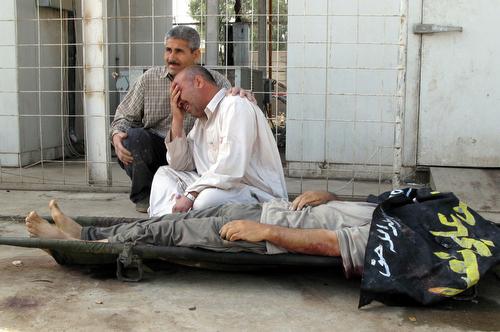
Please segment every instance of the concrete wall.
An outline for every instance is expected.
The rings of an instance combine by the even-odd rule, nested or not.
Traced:
[[[378,176],[380,166],[393,164],[394,122],[400,96],[398,89],[401,19],[400,12],[401,0],[358,1],[340,0],[319,0],[315,1],[289,0],[287,81],[288,89],[287,116],[287,139],[286,158],[292,175],[322,175],[325,165],[332,164],[339,169],[345,168],[349,177],[353,168],[369,170],[370,165],[375,166],[373,174],[365,174],[360,177]]]

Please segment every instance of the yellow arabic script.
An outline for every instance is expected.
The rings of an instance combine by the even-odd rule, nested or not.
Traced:
[[[445,252],[433,252],[438,257],[447,261],[452,271],[458,274],[466,275],[461,277],[465,282],[467,286],[463,289],[444,287],[433,287],[428,289],[430,292],[445,296],[453,296],[475,285],[479,280],[479,271],[476,254],[484,257],[488,257],[492,255],[490,247],[494,247],[494,243],[489,240],[469,238],[468,230],[463,223],[473,226],[477,223],[465,203],[459,201],[459,206],[452,208],[456,213],[450,215],[450,220],[443,214],[438,213],[438,218],[443,225],[453,228],[453,230],[444,232],[430,231],[435,236],[450,238],[463,249],[457,252],[461,255],[460,259]]]

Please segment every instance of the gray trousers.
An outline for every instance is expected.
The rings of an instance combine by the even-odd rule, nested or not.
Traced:
[[[91,241],[106,239],[110,242],[131,242],[139,244],[145,244],[163,246],[176,246],[201,248],[221,252],[240,252],[245,251],[265,254],[266,250],[265,242],[253,243],[242,241],[227,241],[222,239],[219,234],[221,227],[230,221],[240,219],[247,219],[259,222],[262,209],[261,204],[227,204],[221,206],[191,211],[186,213],[168,214],[161,217],[155,217],[130,223],[123,223],[108,227],[99,227],[95,226],[83,227],[81,234],[81,239]]]

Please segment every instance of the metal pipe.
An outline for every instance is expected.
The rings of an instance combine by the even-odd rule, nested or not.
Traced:
[[[106,2],[103,0],[82,0],[83,20],[83,52],[84,74],[84,107],[87,157],[88,180],[89,184],[102,184],[111,185],[110,152],[110,145],[108,141],[109,121],[109,111],[107,107],[107,77],[105,69],[107,62],[107,58],[106,54],[107,46],[105,42],[106,30]]]
[[[327,266],[332,267],[341,266],[341,257],[307,255],[290,253],[275,255],[264,255],[255,253],[243,252],[232,253],[222,252],[216,252],[202,249],[172,246],[152,245],[137,244],[131,247],[132,254],[138,254],[141,258],[148,259],[153,259],[174,260],[180,263],[184,261],[212,263],[226,264],[235,266],[252,264],[259,266]],[[6,245],[30,248],[37,248],[55,250],[68,253],[73,257],[74,263],[78,263],[78,258],[80,254],[89,253],[99,255],[107,254],[118,255],[124,251],[126,244],[121,243],[97,242],[70,240],[65,240],[19,237],[0,237],[0,245]]]

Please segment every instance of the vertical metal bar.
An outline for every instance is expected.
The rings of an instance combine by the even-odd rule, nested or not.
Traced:
[[[269,43],[268,48],[268,66],[269,64],[268,77],[270,79],[272,79],[272,51],[273,53],[272,46],[272,34],[273,16],[273,12],[272,5],[273,1],[272,0],[268,0],[268,33],[269,37],[268,39]]]
[[[127,18],[128,22],[128,67],[129,79],[130,77],[132,62],[132,58],[131,43],[132,35],[131,37],[132,29],[131,27],[132,23],[131,17],[132,15],[131,9],[131,5],[130,1],[132,0],[128,0],[128,4],[127,2],[128,8],[128,14]]]
[[[360,38],[360,5],[359,0],[357,0],[356,15],[356,51],[355,58],[354,81],[354,95],[355,93],[354,101],[352,131],[352,139],[356,138],[356,133],[358,117],[358,108],[359,96],[358,92],[359,74],[359,60]],[[351,191],[351,196],[354,196],[356,191],[356,150],[353,144],[352,151],[352,157],[351,161],[352,173],[351,184],[352,182]]]
[[[218,0],[207,0],[207,7],[206,30],[206,42],[205,46],[206,50],[206,65],[213,66],[217,65],[218,51],[218,32],[219,28],[218,23]]]
[[[19,46],[17,46],[19,38],[18,27],[18,12],[17,5],[13,5],[14,13],[14,22],[15,38],[14,42],[15,48],[15,53],[16,65],[19,69],[19,54],[20,50]],[[19,181],[22,182],[22,160],[21,155],[23,143],[23,138],[19,129],[17,141],[18,139],[18,147],[17,152],[19,177]],[[19,70],[18,68],[17,73],[15,90],[16,94],[16,104],[19,105],[19,102],[21,95],[19,92],[20,88],[19,79]],[[18,106],[17,107],[16,113],[17,117],[17,123],[19,128],[21,127],[21,114]],[[0,158],[0,183],[3,182],[2,175],[3,174],[2,167]]]
[[[155,4],[154,0],[152,0],[151,3],[151,53],[152,51],[151,56],[152,63],[151,61],[151,66],[155,66],[155,27],[154,22],[155,12],[155,8],[154,4]]]
[[[40,157],[41,171],[42,183],[45,183],[44,161],[43,140],[43,124],[42,117],[43,119],[42,108],[42,99],[41,92],[42,88],[41,81],[41,51],[42,53],[41,44],[41,33],[40,12],[40,8],[41,7],[37,6],[36,13],[37,13],[36,17],[37,21],[37,44],[38,52],[37,56],[38,72],[37,70],[38,76],[38,94],[37,92],[38,99],[38,103],[39,129]],[[22,167],[22,152],[21,155],[21,162],[20,167]]]
[[[395,118],[395,126],[393,156],[393,168],[392,185],[393,189],[399,187],[401,183],[402,155],[403,122],[404,110],[405,105],[406,75],[407,40],[408,36],[407,19],[408,7],[407,0],[401,0],[400,5],[400,14],[401,18],[400,23],[399,46],[398,69],[399,67],[398,80],[398,86],[397,93],[398,103]]]
[[[266,4],[266,0],[259,0],[258,9],[258,69],[265,72],[266,60]]]
[[[65,181],[65,130],[68,128],[65,128],[65,110],[64,95],[65,70],[64,68],[66,59],[64,49],[65,51],[65,45],[63,29],[64,22],[68,23],[67,21],[63,21],[63,17],[62,0],[59,0],[59,13],[60,35],[60,97],[60,111],[61,117],[60,121],[61,129],[61,139],[62,161],[62,181],[64,185]]]
[[[106,105],[106,86],[107,76],[105,72],[106,62],[107,64],[105,37],[106,24],[105,19],[106,8],[104,0],[82,0],[83,18],[83,28],[84,32],[83,36],[84,64],[84,99],[85,127],[87,134],[87,140],[86,144],[87,150],[88,178],[89,184],[111,185],[110,156],[110,148],[107,140],[109,125],[108,121],[109,111]]]
[[[329,54],[330,48],[330,31],[329,26],[330,14],[329,8],[330,2],[326,2],[326,29],[325,52],[325,60],[326,58],[325,67],[325,85],[324,106],[325,104],[324,113],[324,121],[323,125],[324,137],[323,145],[324,161],[326,173],[325,178],[326,183],[325,190],[330,192],[329,187],[330,166],[328,162],[328,144],[327,139],[328,135],[326,134],[328,129],[328,118],[329,100],[328,96],[329,86],[329,72],[330,58]]]

